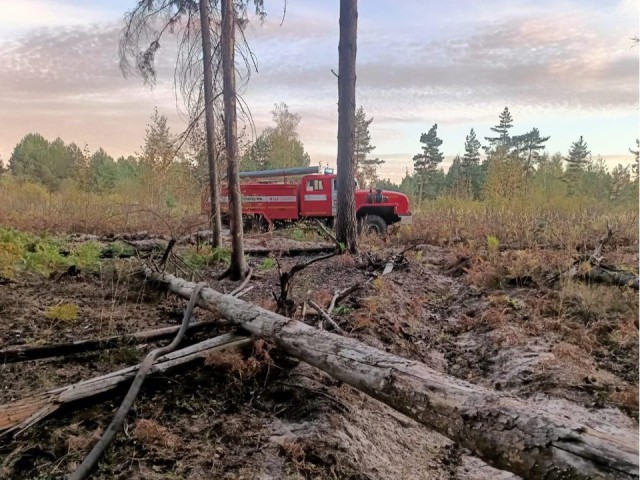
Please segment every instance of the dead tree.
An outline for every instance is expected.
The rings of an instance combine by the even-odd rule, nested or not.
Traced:
[[[232,0],[222,0],[221,5],[222,11],[221,46],[223,77],[223,88],[225,136],[226,151],[229,210],[232,253],[228,274],[232,280],[238,280],[244,278],[248,272],[248,268],[243,249],[243,226],[238,157],[236,101],[235,62],[235,41],[236,19],[235,8]]]
[[[337,184],[338,206],[336,218],[336,238],[350,253],[355,253],[357,249],[356,236],[355,191],[354,181],[355,177],[354,155],[355,131],[355,107],[357,20],[357,0],[340,0],[340,33],[339,48],[338,101],[338,140],[337,163]]]
[[[208,0],[200,0],[199,3],[202,45],[204,78],[203,86],[204,94],[205,125],[207,145],[207,152],[208,174],[211,205],[210,216],[212,228],[212,237],[211,244],[215,249],[221,245],[221,218],[219,208],[219,189],[216,164],[215,119],[214,112],[214,73],[213,69],[214,61],[212,50],[213,50],[210,29],[211,20],[210,20]]]
[[[362,391],[459,443],[496,468],[510,471],[528,479],[638,478],[638,456],[637,429],[616,429],[609,425],[587,426],[580,418],[590,418],[593,424],[598,414],[582,412],[578,406],[569,406],[560,413],[554,413],[543,405],[523,401],[507,394],[490,390],[438,372],[419,362],[405,359],[365,345],[355,340],[317,329],[208,288],[201,290],[199,305],[237,324],[250,333],[274,344],[290,355],[319,368],[333,377]],[[146,277],[156,285],[163,284],[168,291],[184,298],[190,298],[194,284],[171,275],[163,275],[146,268]]]
[[[176,154],[197,129],[203,115],[206,123],[207,153],[212,222],[212,244],[219,246],[221,226],[219,203],[218,175],[215,163],[217,157],[216,152],[213,109],[216,96],[213,92],[220,91],[219,69],[220,63],[219,32],[215,27],[220,24],[214,20],[219,14],[217,0],[137,0],[134,8],[125,14],[125,26],[121,32],[119,50],[121,70],[125,76],[132,72],[140,74],[146,84],[153,85],[156,79],[155,57],[166,34],[173,34],[177,39],[178,48],[174,74],[176,98],[180,95],[189,121],[188,127],[178,139],[175,150]],[[255,59],[242,38],[244,49],[237,49],[244,60],[243,78],[248,81]],[[236,6],[242,14],[242,21],[248,21],[247,9],[252,0],[238,0]],[[263,0],[253,0],[256,13],[259,17],[264,18]]]

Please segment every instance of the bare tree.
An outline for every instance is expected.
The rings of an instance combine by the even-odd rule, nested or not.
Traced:
[[[199,3],[201,30],[204,76],[204,84],[203,84],[205,103],[204,109],[205,113],[205,125],[207,144],[207,161],[208,165],[210,202],[211,205],[210,216],[212,228],[212,245],[214,248],[220,246],[221,242],[221,218],[219,208],[219,190],[216,165],[214,101],[213,66],[212,43],[210,29],[209,7],[208,0],[200,0]]]
[[[231,263],[227,273],[234,281],[245,277],[248,271],[248,267],[243,250],[243,230],[241,196],[240,191],[238,147],[237,134],[235,66],[235,36],[236,14],[232,0],[221,0],[222,14],[221,45],[223,76],[223,87],[225,138],[226,151],[230,226],[232,248]]]
[[[336,239],[344,245],[349,252],[355,253],[357,249],[356,238],[354,145],[355,141],[355,104],[357,21],[357,0],[340,0],[340,38],[339,43],[338,110],[339,114],[338,121],[337,181],[338,208],[336,222]]]
[[[178,110],[188,120],[188,127],[177,139],[175,148],[176,154],[200,127],[202,118],[205,117],[207,144],[207,159],[209,174],[209,186],[212,202],[213,245],[218,246],[220,242],[219,179],[215,165],[220,158],[221,149],[215,139],[215,111],[222,111],[221,93],[220,14],[218,0],[137,0],[135,8],[125,14],[125,26],[121,32],[119,49],[121,70],[126,77],[130,73],[140,74],[147,85],[154,86],[157,74],[155,59],[161,40],[168,35],[173,35],[177,41],[177,54],[174,71],[174,93],[177,100],[180,96],[186,112]],[[240,45],[236,49],[242,61],[235,65],[242,87],[247,85],[252,69],[257,68],[254,57],[243,34]],[[253,2],[256,15],[263,20],[265,16],[263,0],[237,0],[238,25],[243,26],[249,22],[248,7]],[[238,95],[241,111],[254,132],[253,122],[246,106]]]
[[[214,108],[215,70],[214,65],[220,65],[215,60],[216,49],[213,48],[212,35],[217,40],[220,36],[210,27],[216,23],[211,21],[210,15],[211,9],[210,0],[138,0],[135,7],[125,14],[125,26],[121,32],[119,50],[121,70],[125,76],[132,72],[139,73],[146,84],[154,86],[157,74],[155,62],[156,53],[160,48],[160,42],[165,35],[175,35],[178,40],[178,52],[174,73],[174,92],[181,93],[188,112],[189,126],[179,138],[174,152],[179,151],[205,110],[206,120],[207,146],[212,223],[213,246],[217,247],[220,243],[221,219],[220,221],[218,180],[215,165]],[[204,90],[204,103],[202,97],[202,90]]]

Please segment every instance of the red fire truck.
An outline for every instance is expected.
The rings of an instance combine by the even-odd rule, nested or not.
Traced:
[[[240,172],[242,203],[242,212],[246,227],[263,228],[271,226],[277,227],[304,219],[317,218],[332,227],[338,207],[336,185],[336,176],[331,169],[326,169],[321,173],[319,167],[300,167],[286,169],[246,172]],[[385,233],[388,226],[397,223],[412,223],[408,197],[402,193],[390,191],[357,189],[355,193],[355,206],[359,230],[381,234]],[[223,186],[221,193],[220,207],[223,218],[228,212],[227,188]],[[207,191],[203,196],[202,211],[207,215],[210,211],[210,196]]]

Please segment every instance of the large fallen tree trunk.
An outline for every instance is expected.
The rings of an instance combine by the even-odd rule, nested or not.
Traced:
[[[36,345],[28,344],[10,346],[0,350],[0,363],[10,363],[83,353],[155,341],[173,336],[180,329],[179,325],[165,327],[123,335],[92,339],[79,340],[55,344]],[[188,327],[188,331],[193,332],[209,326],[216,325],[215,321],[191,322]]]
[[[3,435],[11,432],[24,430],[55,411],[63,405],[98,395],[114,389],[123,384],[132,380],[139,369],[139,364],[128,368],[28,397],[12,403],[0,406],[0,431]],[[166,372],[207,356],[213,352],[230,348],[237,348],[251,342],[251,339],[245,336],[230,334],[225,334],[173,352],[159,358],[150,370],[150,374]]]
[[[573,419],[571,408],[555,415],[540,406],[445,375],[419,362],[408,360],[365,345],[355,340],[317,329],[208,288],[202,288],[198,305],[216,313],[241,326],[250,333],[273,343],[289,354],[321,369],[332,376],[364,392],[459,443],[496,468],[510,471],[528,479],[638,478],[638,453],[637,430],[630,428],[616,430],[609,426],[598,429],[584,425],[582,421]],[[145,275],[150,282],[184,298],[189,298],[195,284],[171,275],[163,275],[146,268]]]

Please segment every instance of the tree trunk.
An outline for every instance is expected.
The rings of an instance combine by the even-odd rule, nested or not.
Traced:
[[[212,45],[209,21],[209,4],[208,0],[200,0],[200,15],[203,57],[205,112],[205,126],[207,141],[207,155],[209,174],[209,180],[211,207],[210,214],[212,226],[212,245],[215,249],[221,245],[221,221],[219,205],[219,194],[218,177],[216,165],[215,125],[214,112],[213,64]]]
[[[239,174],[237,132],[236,106],[235,65],[235,13],[233,1],[229,0],[222,0],[221,4],[222,12],[222,25],[221,42],[223,77],[223,91],[225,119],[225,141],[228,170],[227,172],[231,242],[232,246],[231,263],[228,272],[232,280],[238,280],[244,278],[248,271],[248,266],[244,255],[242,211]]]
[[[0,433],[4,435],[13,431],[26,429],[54,412],[63,405],[95,396],[113,390],[121,385],[130,381],[135,377],[140,365],[136,365],[131,367],[62,387],[30,396],[11,403],[0,406]],[[238,348],[252,342],[250,338],[232,334],[224,334],[173,352],[158,358],[151,369],[150,374],[166,372],[207,356],[214,352],[230,348]]]
[[[351,253],[355,253],[357,249],[356,238],[355,190],[354,182],[355,174],[354,144],[355,140],[355,103],[357,20],[357,0],[340,0],[340,33],[339,48],[338,109],[339,113],[338,120],[337,182],[337,199],[338,205],[336,223],[336,237]]]
[[[35,345],[31,344],[10,346],[0,350],[0,363],[9,363],[63,356],[121,347],[127,345],[133,345],[155,341],[174,336],[180,330],[180,325],[176,325],[138,332],[130,334],[93,339],[79,340],[71,342],[55,344]],[[214,321],[203,321],[201,322],[193,322],[188,325],[188,331],[192,332],[216,324]]]
[[[583,424],[585,417],[593,424],[598,413],[584,411],[576,405],[564,403],[562,409],[523,401],[509,395],[489,390],[438,372],[419,362],[408,360],[365,345],[355,340],[317,329],[208,288],[202,288],[198,305],[216,313],[241,326],[250,333],[273,343],[291,355],[370,395],[397,410],[458,442],[491,465],[517,474],[527,479],[637,478],[638,470],[637,428],[617,428],[610,424],[597,429]],[[170,292],[189,299],[195,284],[168,274],[164,276],[146,268],[145,273],[150,281],[163,284]]]

